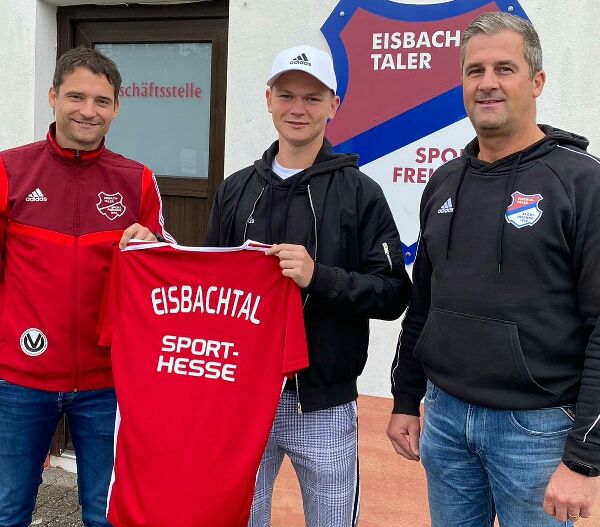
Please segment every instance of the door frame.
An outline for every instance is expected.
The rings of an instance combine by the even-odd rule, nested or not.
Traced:
[[[211,204],[224,177],[225,121],[226,114],[227,54],[229,0],[213,0],[193,3],[155,6],[138,4],[109,6],[86,5],[59,7],[57,11],[57,58],[78,43],[90,46],[97,43],[210,42],[212,46],[211,77],[211,108],[208,179],[173,177],[156,174],[158,184],[162,195],[171,196],[205,198]],[[206,36],[200,39],[195,32],[201,29]],[[177,33],[168,32],[176,26]]]

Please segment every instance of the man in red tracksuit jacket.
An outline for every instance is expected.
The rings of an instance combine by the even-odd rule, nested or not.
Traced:
[[[44,459],[61,415],[67,415],[77,458],[79,489],[85,527],[106,527],[106,497],[112,468],[115,400],[109,350],[98,347],[96,328],[104,284],[112,252],[118,243],[123,247],[131,237],[147,240],[170,238],[163,228],[160,199],[153,173],[143,165],[108,151],[103,140],[119,110],[118,92],[122,80],[114,62],[91,48],[79,48],[66,52],[58,61],[48,100],[56,115],[46,140],[0,152],[0,527],[29,527]]]

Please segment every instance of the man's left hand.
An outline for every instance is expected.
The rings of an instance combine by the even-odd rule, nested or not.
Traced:
[[[157,241],[155,235],[147,228],[137,223],[133,224],[124,231],[119,244],[119,249],[124,249],[129,241],[130,239],[134,238],[139,240],[148,241]]]
[[[276,244],[266,250],[266,255],[275,255],[279,257],[281,267],[283,276],[290,277],[300,288],[306,288],[311,282],[314,270],[315,264],[304,246],[291,244]]]
[[[589,518],[592,513],[592,508],[600,492],[600,477],[590,477],[574,472],[561,462],[551,478],[546,490],[544,501],[544,510],[548,515],[553,516],[560,522],[575,521],[580,518]]]

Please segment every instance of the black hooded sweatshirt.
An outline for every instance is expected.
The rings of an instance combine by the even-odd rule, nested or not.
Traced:
[[[479,152],[477,139],[468,144],[462,156],[443,165],[432,177],[423,194],[420,211],[420,245],[412,276],[415,283],[392,371],[392,391],[395,400],[394,413],[419,414],[419,403],[425,392],[426,377],[448,393],[468,403],[502,409],[536,409],[576,403],[576,419],[562,459],[584,463],[600,469],[600,329],[595,338],[589,338],[600,314],[600,162],[585,152],[588,142],[585,138],[543,125],[544,138],[526,149],[489,164],[476,158]]]
[[[390,320],[398,318],[406,307],[410,294],[411,284],[404,266],[399,235],[381,187],[357,168],[357,156],[333,153],[326,139],[312,166],[284,181],[272,173],[271,167],[279,146],[277,141],[254,164],[226,178],[219,189],[214,203],[204,243],[213,246],[238,246],[247,238],[268,243],[294,243],[304,245],[315,262],[315,271],[310,284],[303,292],[305,299],[304,312],[310,367],[296,375],[300,411],[306,412],[324,409],[349,402],[357,398],[356,379],[363,370],[367,357],[370,318]]]

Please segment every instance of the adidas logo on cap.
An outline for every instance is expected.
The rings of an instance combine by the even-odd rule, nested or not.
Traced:
[[[321,49],[305,44],[304,45],[292,47],[281,52],[277,55],[273,64],[270,77],[267,81],[267,86],[272,87],[278,78],[283,74],[290,71],[302,71],[311,75],[335,93],[337,89],[337,82],[332,59],[330,55]]]
[[[451,198],[448,198],[440,208],[437,212],[439,213],[437,214],[451,213],[454,211]]]
[[[312,66],[306,54],[304,53],[303,53],[291,60],[289,64],[292,65],[299,64],[307,66]]]
[[[44,195],[40,188],[36,188],[34,191],[29,194],[28,195],[25,199],[25,201],[30,202],[46,202],[49,200]]]

